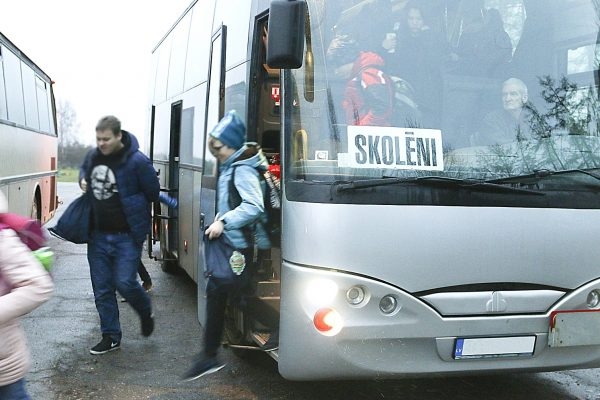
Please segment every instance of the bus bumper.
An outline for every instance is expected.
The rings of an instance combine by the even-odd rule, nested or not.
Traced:
[[[570,293],[545,313],[532,315],[503,315],[464,317],[444,317],[423,301],[389,284],[355,275],[346,274],[333,270],[315,269],[284,262],[282,266],[281,315],[279,362],[279,372],[284,378],[292,380],[325,380],[359,378],[401,378],[478,374],[500,371],[545,371],[599,367],[600,363],[600,333],[596,329],[597,340],[587,341],[585,345],[549,346],[549,337],[554,336],[550,328],[553,311],[584,309],[589,290],[600,289],[600,279]],[[340,330],[334,334],[320,332],[317,314],[324,309],[335,310]],[[474,344],[474,348],[491,343],[492,351],[473,351],[463,354],[458,350],[464,342]],[[380,304],[385,296],[392,296],[396,301],[396,308],[387,314],[382,311],[380,305],[388,312],[389,302]],[[596,312],[589,327],[590,331],[600,319],[600,312]],[[360,298],[352,288],[361,287],[363,300],[356,304]]]

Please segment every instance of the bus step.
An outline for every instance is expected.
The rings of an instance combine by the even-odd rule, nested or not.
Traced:
[[[265,280],[257,282],[256,295],[258,297],[280,297],[280,280]]]
[[[261,346],[265,344],[269,338],[271,333],[267,332],[252,332],[251,336],[253,340]],[[267,352],[267,354],[273,358],[274,360],[278,361],[278,353],[279,349]]]
[[[235,344],[223,343],[223,347],[226,348],[233,348],[238,349],[258,351],[262,351],[260,347],[259,346],[241,345]]]

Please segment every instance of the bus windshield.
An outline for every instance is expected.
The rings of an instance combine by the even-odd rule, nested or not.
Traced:
[[[567,199],[573,191],[595,194],[600,186],[600,112],[597,81],[598,2],[587,0],[552,1],[538,0],[464,0],[456,1],[350,0],[340,1],[308,0],[305,58],[302,67],[285,75],[286,82],[294,88],[284,103],[292,121],[287,145],[289,197],[298,200],[347,201],[362,188],[385,191],[385,201],[390,201],[389,193],[410,185],[412,191],[443,191],[449,196],[395,196],[397,203],[440,204],[482,204],[502,196],[504,203],[568,207],[595,208],[597,201],[583,195],[574,203]],[[523,195],[524,191],[492,190],[478,183],[512,186],[554,195],[548,196]],[[395,179],[394,185],[367,185],[364,180],[382,180]],[[481,192],[478,200],[455,193],[464,190]],[[355,181],[359,190],[347,190]]]

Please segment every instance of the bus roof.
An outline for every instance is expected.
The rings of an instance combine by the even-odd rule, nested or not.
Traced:
[[[11,41],[0,31],[0,43],[7,47],[17,55],[20,59],[24,61],[36,71],[40,75],[41,75],[49,81],[52,82],[51,78],[36,64],[23,52]]]

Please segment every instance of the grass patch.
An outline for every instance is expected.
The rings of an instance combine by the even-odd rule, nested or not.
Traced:
[[[63,168],[58,171],[58,182],[74,182],[74,183],[78,182],[79,170],[74,168]]]

